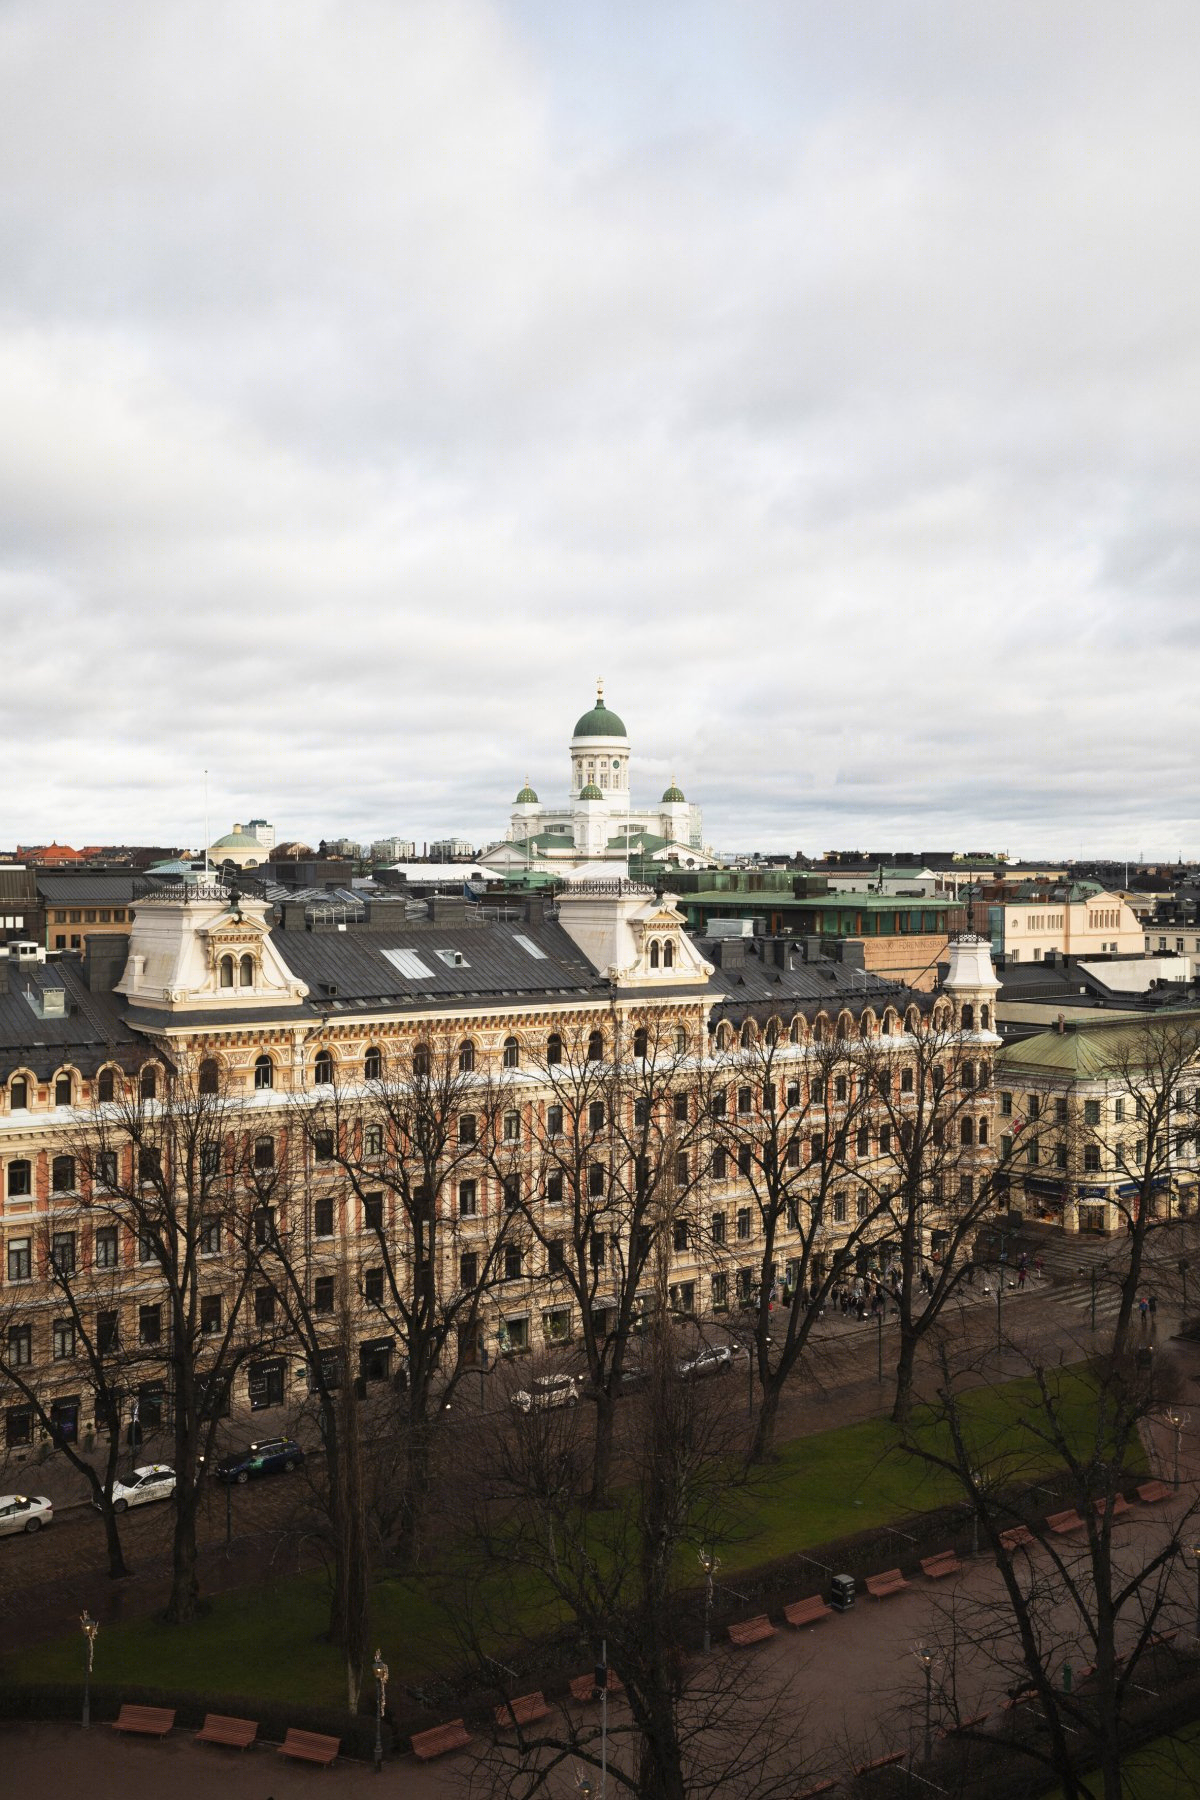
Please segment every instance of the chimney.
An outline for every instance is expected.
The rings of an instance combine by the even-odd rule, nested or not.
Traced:
[[[1065,1035],[1065,1015],[1061,1012],[1057,1017],[1055,1029],[1059,1035]]]
[[[523,907],[523,916],[524,922],[534,925],[539,925],[545,923],[546,913],[546,902],[544,894],[536,894],[525,899]]]
[[[114,933],[86,934],[83,967],[84,979],[89,990],[94,993],[113,992],[124,971],[128,950],[128,941],[122,934]]]
[[[449,895],[435,894],[429,897],[429,914],[431,923],[437,925],[461,924],[466,922],[466,904],[465,897],[461,895]]]
[[[741,938],[723,938],[709,943],[706,948],[706,954],[724,971],[742,970],[745,965],[745,940]]]

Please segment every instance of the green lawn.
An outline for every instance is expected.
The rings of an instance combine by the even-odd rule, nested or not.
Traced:
[[[104,1630],[97,1644],[96,1679],[288,1701],[301,1694],[315,1704],[338,1705],[345,1690],[336,1658],[322,1637],[327,1615],[325,1583],[320,1576],[304,1576],[217,1598],[207,1615],[185,1630],[139,1620]],[[901,1434],[887,1422],[873,1419],[787,1443],[775,1463],[748,1487],[731,1484],[728,1493],[730,1536],[719,1548],[725,1573],[742,1570],[946,1503],[956,1497],[955,1483],[900,1447]],[[382,1645],[397,1680],[419,1682],[462,1661],[445,1603],[429,1580],[386,1578],[374,1587],[372,1637]],[[981,1468],[1029,1481],[1054,1470],[1055,1458],[1025,1425],[1034,1391],[1029,1381],[972,1391],[963,1402],[964,1423]],[[492,1615],[509,1619],[515,1631],[553,1622],[535,1575],[498,1571],[486,1584]],[[26,1649],[8,1672],[28,1681],[75,1679],[79,1665],[78,1633]],[[1072,1441],[1085,1447],[1095,1430],[1094,1393],[1083,1371],[1061,1371],[1060,1413],[1070,1421]],[[915,1421],[912,1437],[937,1447],[940,1428],[928,1419]],[[694,1551],[687,1549],[680,1566],[694,1568]],[[1140,1456],[1130,1476],[1144,1470]]]
[[[1123,1768],[1123,1787],[1126,1800],[1193,1800],[1200,1791],[1200,1722],[1185,1727],[1172,1737],[1159,1739],[1130,1754],[1125,1760]],[[1043,1800],[1062,1800],[1062,1790],[1055,1788]]]

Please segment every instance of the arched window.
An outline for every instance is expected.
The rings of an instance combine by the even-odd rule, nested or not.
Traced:
[[[412,1058],[413,1074],[419,1077],[428,1077],[431,1070],[431,1056],[429,1046],[424,1043],[419,1043],[413,1049]]]
[[[743,1048],[748,1049],[753,1047],[756,1035],[755,1027],[753,1020],[747,1019],[741,1028],[740,1039]]]
[[[382,1074],[382,1054],[379,1048],[375,1046],[369,1046],[365,1054],[364,1063],[364,1076],[367,1081],[378,1081]]]
[[[803,1042],[805,1021],[801,1015],[797,1014],[791,1019],[789,1033],[790,1041],[794,1044],[799,1044]]]
[[[226,955],[220,958],[219,967],[219,985],[221,989],[232,989],[234,985],[234,961],[232,955]]]
[[[663,958],[663,966],[668,969],[674,967],[675,953],[674,943],[668,940],[664,945]]]
[[[474,1071],[476,1063],[475,1044],[470,1040],[464,1040],[460,1045],[458,1051],[458,1072],[468,1073]]]
[[[8,1164],[7,1175],[7,1192],[10,1197],[30,1196],[32,1189],[32,1163],[25,1159],[15,1159]]]
[[[314,1060],[314,1081],[316,1085],[331,1085],[333,1081],[334,1069],[332,1054],[326,1047],[318,1051]]]
[[[987,1032],[991,1029],[990,1018],[990,1007],[986,1004],[981,1004],[980,1011],[980,1029]]]
[[[270,1055],[264,1053],[257,1058],[254,1067],[254,1085],[256,1090],[264,1090],[273,1088],[273,1063]]]
[[[677,1055],[686,1055],[688,1048],[688,1036],[686,1028],[679,1024],[675,1027],[674,1038],[674,1047]]]
[[[103,1104],[110,1103],[115,1099],[115,1074],[112,1068],[105,1068],[100,1071],[97,1083],[97,1097],[99,1102]]]
[[[978,1131],[977,1140],[980,1146],[986,1146],[988,1143],[988,1121],[986,1117],[981,1117],[978,1123]]]
[[[561,1064],[562,1060],[562,1043],[561,1036],[557,1033],[551,1033],[547,1039],[546,1063],[551,1066]]]
[[[520,1061],[520,1050],[518,1041],[515,1037],[509,1036],[504,1040],[502,1061],[505,1068],[518,1068]]]
[[[960,1141],[963,1146],[971,1146],[974,1142],[974,1132],[973,1121],[969,1118],[963,1118],[960,1122]]]
[[[773,1015],[768,1021],[765,1030],[765,1040],[768,1046],[774,1047],[778,1043],[781,1031],[780,1020]]]
[[[252,988],[254,984],[254,961],[251,955],[245,953],[240,960],[240,986],[244,988]]]
[[[634,1036],[633,1052],[635,1059],[645,1060],[648,1053],[648,1031],[646,1027],[642,1026],[635,1029]]]
[[[961,1026],[964,1031],[973,1031],[975,1020],[974,1006],[970,1003],[963,1003],[961,1010]]]
[[[364,1149],[364,1155],[370,1158],[382,1156],[384,1145],[383,1128],[378,1124],[369,1124],[364,1129],[363,1141]]]
[[[140,1079],[140,1093],[143,1101],[150,1101],[157,1098],[157,1068],[155,1064],[149,1063],[142,1067]]]
[[[868,1009],[861,1015],[859,1023],[859,1036],[864,1040],[870,1039],[874,1024],[874,1014]]]
[[[219,1084],[219,1066],[214,1058],[206,1058],[200,1063],[198,1081],[198,1089],[201,1096],[217,1095]]]
[[[51,1190],[56,1193],[69,1193],[75,1188],[75,1159],[70,1155],[60,1155],[53,1158],[51,1169]]]
[[[587,1061],[602,1061],[604,1056],[603,1033],[597,1030],[591,1032],[588,1039],[587,1056]]]
[[[731,1048],[732,1036],[732,1028],[728,1021],[721,1021],[717,1027],[716,1036],[717,1047],[719,1051],[727,1051]]]
[[[72,1103],[72,1076],[68,1073],[61,1073],[56,1077],[55,1086],[55,1107],[69,1107]]]
[[[660,946],[658,940],[652,940],[649,953],[649,964],[652,969],[657,969],[660,965]]]

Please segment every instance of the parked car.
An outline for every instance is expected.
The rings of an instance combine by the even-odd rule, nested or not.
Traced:
[[[531,1390],[519,1390],[511,1395],[511,1404],[518,1410],[527,1414],[533,1410],[543,1410],[576,1405],[580,1398],[580,1389],[578,1380],[575,1376],[563,1374],[536,1376],[531,1385]]]
[[[643,1389],[649,1382],[649,1372],[638,1366],[626,1366],[622,1371],[620,1379],[614,1391],[616,1397]],[[589,1384],[588,1391],[589,1396],[594,1398],[597,1392],[595,1384]]]
[[[53,1509],[50,1499],[44,1496],[26,1496],[14,1494],[0,1495],[0,1535],[10,1535],[35,1532],[43,1526],[52,1523]]]
[[[304,1461],[304,1452],[295,1440],[281,1437],[252,1443],[244,1449],[224,1456],[217,1463],[215,1473],[219,1481],[243,1484],[253,1477],[268,1474],[291,1472]]]
[[[154,1464],[136,1468],[129,1482],[113,1481],[113,1510],[121,1514],[130,1507],[168,1498],[173,1494],[176,1483],[176,1473],[169,1465]]]
[[[726,1374],[730,1371],[732,1363],[732,1353],[728,1345],[702,1346],[681,1359],[677,1365],[678,1374],[682,1379],[691,1380]]]

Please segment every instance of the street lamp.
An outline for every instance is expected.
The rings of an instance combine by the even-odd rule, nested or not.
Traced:
[[[1196,1615],[1195,1623],[1197,1640],[1200,1640],[1200,1544],[1195,1544],[1190,1548],[1195,1561],[1197,1577]]]
[[[82,1716],[82,1726],[87,1729],[90,1725],[90,1681],[93,1665],[95,1639],[99,1630],[99,1622],[91,1617],[86,1607],[79,1619],[81,1629],[85,1636],[87,1646]]]
[[[374,1751],[376,1773],[382,1773],[383,1752],[382,1737],[382,1719],[385,1705],[386,1687],[389,1673],[387,1664],[383,1660],[378,1647],[373,1658],[372,1668],[376,1684],[376,1731]]]
[[[703,1649],[707,1654],[711,1649],[710,1630],[714,1576],[720,1566],[720,1559],[712,1552],[700,1551],[697,1557],[705,1574],[705,1596]]]
[[[972,1503],[972,1521],[973,1529],[972,1552],[973,1558],[978,1558],[979,1552],[979,1503],[978,1492],[982,1477],[981,1471],[971,1468],[968,1472],[971,1485]]]
[[[931,1649],[919,1644],[914,1647],[914,1653],[923,1667],[925,1678],[924,1743],[924,1760],[927,1765],[931,1759],[932,1749],[931,1724],[932,1694],[932,1672],[937,1653]]]
[[[1188,1415],[1178,1413],[1169,1408],[1164,1414],[1165,1422],[1173,1429],[1174,1437],[1173,1486],[1178,1489],[1180,1481],[1179,1467],[1180,1461],[1180,1443],[1182,1431],[1189,1421]]]

